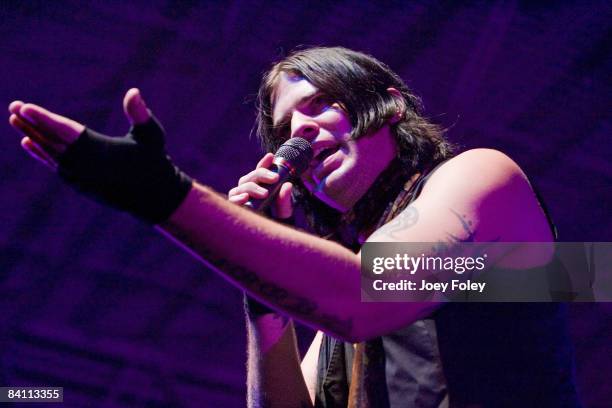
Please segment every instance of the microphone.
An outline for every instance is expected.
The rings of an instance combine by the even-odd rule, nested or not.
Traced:
[[[264,211],[269,207],[279,191],[283,183],[293,178],[297,178],[307,169],[309,164],[313,157],[313,151],[310,143],[304,139],[299,137],[295,137],[289,139],[279,148],[275,154],[271,168],[269,170],[279,174],[278,182],[272,184],[261,186],[268,190],[268,195],[263,199],[251,199],[244,205],[260,213]]]

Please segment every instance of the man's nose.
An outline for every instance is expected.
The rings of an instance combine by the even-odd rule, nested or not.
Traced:
[[[292,130],[291,137],[300,137],[312,142],[316,137],[319,133],[319,126],[317,122],[311,117],[302,113],[296,111],[293,114],[291,122],[291,126]]]

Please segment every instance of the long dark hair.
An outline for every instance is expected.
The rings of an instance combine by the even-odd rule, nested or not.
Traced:
[[[347,113],[353,127],[351,137],[356,139],[384,127],[398,112],[398,108],[402,107],[401,119],[389,127],[398,147],[398,155],[381,174],[370,189],[344,217],[318,200],[298,181],[295,191],[298,200],[303,207],[314,230],[321,235],[332,233],[343,221],[353,223],[357,230],[367,229],[377,222],[387,203],[396,195],[405,181],[416,172],[422,172],[453,155],[453,147],[444,137],[443,130],[422,116],[422,102],[388,66],[369,55],[340,47],[316,47],[296,51],[277,63],[264,75],[258,92],[256,132],[264,150],[273,153],[285,140],[277,138],[272,119],[272,98],[280,73],[285,72],[297,75],[305,79],[343,107]],[[404,103],[398,104],[397,98],[388,92],[387,88],[396,88],[401,94]]]

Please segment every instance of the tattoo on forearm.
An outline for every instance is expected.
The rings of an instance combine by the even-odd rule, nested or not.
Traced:
[[[352,319],[343,320],[333,315],[321,312],[315,302],[306,298],[292,294],[285,289],[272,282],[262,280],[256,273],[248,269],[232,263],[222,258],[203,247],[197,245],[185,234],[173,230],[172,234],[182,243],[195,251],[207,263],[213,268],[218,270],[224,275],[229,277],[238,282],[242,288],[253,291],[269,301],[283,311],[294,317],[316,322],[330,331],[338,333],[350,333],[352,326]]]
[[[220,270],[240,283],[246,289],[250,289],[257,293],[291,315],[300,318],[305,318],[309,320],[313,320],[329,329],[339,333],[348,333],[352,326],[351,320],[342,320],[332,315],[323,313],[317,310],[318,306],[315,302],[300,296],[290,294],[287,290],[271,282],[267,282],[260,279],[255,273],[251,271],[233,264],[223,259],[207,256],[205,259],[211,263]]]

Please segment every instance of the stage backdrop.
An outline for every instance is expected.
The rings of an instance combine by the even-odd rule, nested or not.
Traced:
[[[0,3],[0,101],[6,105],[14,99],[36,102],[110,134],[123,134],[128,127],[120,106],[124,92],[137,86],[168,131],[168,148],[175,161],[191,175],[224,193],[253,168],[260,155],[256,140],[249,136],[254,118],[253,98],[262,72],[274,60],[300,45],[340,45],[370,53],[389,64],[422,96],[429,116],[449,129],[450,139],[466,148],[487,147],[503,150],[518,162],[540,190],[565,241],[610,240],[611,156],[610,56],[612,7],[609,2],[556,2],[504,1],[478,2],[341,2],[259,1],[207,2],[197,5],[181,1],[156,2],[6,1]],[[0,273],[0,385],[52,385],[65,387],[65,406],[175,406],[240,407],[245,401],[245,336],[240,293],[145,225],[80,197],[42,166],[29,159],[19,146],[19,138],[6,123],[1,128]],[[575,341],[579,384],[586,406],[610,406],[611,306],[594,304],[572,307],[572,335]]]

